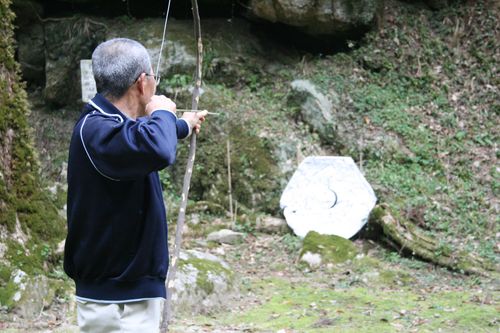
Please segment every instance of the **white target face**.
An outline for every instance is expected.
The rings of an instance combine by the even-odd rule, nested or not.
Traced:
[[[302,162],[285,189],[280,200],[280,204],[288,224],[298,236],[303,237],[310,231],[315,231],[323,234],[336,235],[346,238],[352,237],[366,224],[369,214],[376,202],[376,197],[371,187],[350,157],[308,157]]]

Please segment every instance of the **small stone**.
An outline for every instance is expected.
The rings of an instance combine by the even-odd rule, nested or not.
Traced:
[[[64,253],[65,245],[65,239],[62,240],[62,241],[58,243],[56,251],[56,254],[62,254]]]
[[[287,232],[288,230],[288,226],[285,219],[278,218],[270,216],[264,216],[266,217],[258,218],[257,221],[257,230],[264,233],[271,234],[283,234]]]
[[[193,225],[198,225],[200,222],[200,215],[198,214],[191,214],[190,216],[189,223]]]
[[[221,246],[217,248],[214,251],[216,254],[224,256],[225,255],[225,251],[223,247]]]
[[[227,229],[223,229],[218,231],[210,233],[207,237],[207,241],[212,241],[220,243],[229,244],[236,244],[242,241],[244,237],[244,234],[239,232],[235,232],[231,230]]]
[[[312,268],[316,268],[320,266],[322,261],[321,256],[321,255],[316,253],[306,252],[300,259],[300,261],[302,261],[306,263]]]

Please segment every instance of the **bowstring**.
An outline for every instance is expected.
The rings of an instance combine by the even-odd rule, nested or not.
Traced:
[[[155,74],[157,75],[157,80],[156,84],[159,85],[161,76],[160,75],[160,67],[163,49],[166,36],[169,14],[171,2],[171,0],[168,0],[167,10],[166,13],[163,31],[162,40],[158,57],[157,65]]]

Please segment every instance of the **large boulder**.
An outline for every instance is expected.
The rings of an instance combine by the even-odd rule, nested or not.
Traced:
[[[179,73],[189,73],[190,76],[194,70],[196,64],[195,51],[195,43],[192,30],[192,22],[186,21],[177,21],[173,20],[168,22],[168,30],[162,52],[159,74],[168,74],[169,77]],[[143,20],[113,20],[105,21],[107,28],[105,39],[121,37],[130,38],[136,40],[144,45],[148,51],[152,62],[153,68],[156,72],[158,62],[158,58],[162,42],[162,35],[164,24],[163,19],[145,19]]]
[[[172,297],[173,306],[173,310],[176,314],[181,313],[186,313],[190,315],[201,313],[213,313],[221,310],[229,304],[228,300],[237,295],[237,290],[235,280],[235,275],[227,263],[221,259],[211,254],[193,250],[182,251],[178,264],[178,269],[174,283],[174,293]]]
[[[354,30],[358,30],[363,27],[368,27],[374,23],[378,10],[381,8],[382,0],[319,0],[315,1],[311,0],[252,0],[249,2],[251,13],[260,18],[275,23],[281,23],[300,28],[305,32],[312,35],[327,35],[344,34]]]
[[[336,134],[334,131],[334,110],[338,107],[339,101],[337,94],[333,92],[329,92],[329,96],[324,94],[311,82],[307,80],[294,80],[291,84],[292,90],[289,97],[289,104],[298,104],[300,111],[300,117],[303,122],[309,126],[311,130],[317,133],[322,141],[331,143],[335,141]]]

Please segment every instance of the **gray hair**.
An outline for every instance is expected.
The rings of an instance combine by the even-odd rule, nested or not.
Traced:
[[[121,98],[142,73],[150,73],[151,69],[151,61],[148,53],[144,46],[138,42],[127,38],[115,38],[102,43],[96,47],[92,55],[92,67],[97,89],[99,93],[112,98]]]

